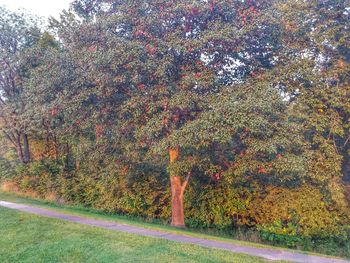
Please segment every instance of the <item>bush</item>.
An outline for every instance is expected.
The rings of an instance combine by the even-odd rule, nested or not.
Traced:
[[[60,165],[53,160],[47,159],[45,160],[37,161],[26,165],[22,165],[18,167],[16,174],[15,180],[20,188],[21,191],[26,192],[35,192],[38,196],[44,197],[49,194],[56,192],[57,185],[56,180],[61,171]]]
[[[286,224],[285,224],[280,220],[273,223],[274,224],[264,225],[258,226],[257,228],[260,232],[262,239],[265,240],[272,242],[273,244],[284,245],[290,247],[295,247],[298,245],[302,244],[304,240],[303,239],[302,237],[298,235],[298,226],[290,222]]]
[[[7,160],[8,159],[2,158],[0,156],[0,181],[3,180],[5,180],[14,177],[14,176],[16,173],[16,162]]]
[[[259,198],[255,198],[249,208],[249,214],[256,222],[258,226],[266,232],[268,228],[272,234],[281,234],[281,229],[286,229],[291,230],[292,226],[298,226],[294,230],[296,235],[307,237],[316,237],[320,238],[327,237],[343,237],[347,235],[347,227],[350,223],[350,219],[349,214],[344,211],[333,202],[326,202],[323,194],[316,188],[306,185],[294,189],[284,188],[271,188],[267,189],[267,193]]]
[[[189,227],[223,235],[230,236],[243,240],[259,242],[264,241],[268,243],[291,247],[302,248],[337,255],[349,256],[349,216],[330,201],[326,202],[323,194],[316,188],[306,185],[293,189],[279,187],[263,189],[255,189],[255,192],[250,192],[244,187],[234,187],[224,180],[217,182],[204,182],[199,178],[194,178],[186,191],[185,205],[186,223]],[[154,220],[168,220],[171,214],[170,207],[170,193],[167,186],[168,181],[157,180],[151,173],[132,171],[139,180],[129,180],[123,171],[111,166],[101,166],[88,170],[83,167],[78,171],[66,171],[60,164],[53,161],[38,161],[25,166],[18,166],[13,180],[20,190],[28,195],[48,199],[60,200],[74,204],[82,205],[110,213],[114,213]]]

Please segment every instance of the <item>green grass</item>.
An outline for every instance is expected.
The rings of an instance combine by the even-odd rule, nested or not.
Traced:
[[[0,200],[32,205],[58,211],[62,213],[66,213],[83,216],[96,219],[100,219],[142,227],[150,229],[157,230],[166,231],[172,233],[184,234],[190,236],[214,240],[227,242],[240,245],[263,248],[276,249],[280,249],[282,248],[270,246],[262,244],[243,241],[236,240],[225,237],[223,237],[212,235],[204,234],[194,230],[188,229],[182,229],[174,228],[170,226],[142,221],[142,219],[126,217],[128,216],[113,215],[105,213],[88,208],[77,206],[58,205],[58,204],[51,202],[44,201],[36,199],[25,198],[18,195],[12,193],[4,192],[0,191]],[[327,257],[332,257],[315,253],[303,251],[298,251],[290,249],[283,248],[284,250],[288,250],[294,252],[306,254],[317,255]]]
[[[267,262],[259,258],[244,255],[236,254],[224,250],[204,248],[199,246],[179,243],[166,240],[140,236],[82,225],[57,219],[42,217],[0,207],[0,262],[4,263],[7,262],[77,262],[248,262]]]
[[[243,241],[235,240],[229,238],[212,235],[204,234],[194,230],[195,229],[184,229],[171,227],[171,226],[153,222],[146,222],[139,218],[110,214],[92,209],[79,206],[59,205],[55,203],[41,200],[37,199],[27,198],[17,195],[17,194],[0,191],[0,200],[31,205],[45,208],[57,211],[64,213],[83,216],[96,219],[101,219],[136,226],[147,228],[149,229],[165,231],[173,233],[183,234],[195,237],[204,238],[221,241],[230,242],[236,244],[258,247],[262,248],[279,249],[279,248],[274,247],[257,243],[247,242]]]

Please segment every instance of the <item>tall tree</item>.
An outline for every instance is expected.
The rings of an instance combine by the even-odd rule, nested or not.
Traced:
[[[0,8],[0,30],[1,32],[0,39],[0,107],[1,111],[0,116],[3,124],[2,131],[17,150],[19,160],[24,163],[30,161],[30,154],[26,122],[20,118],[25,109],[22,97],[23,89],[23,75],[21,61],[21,57],[24,51],[36,43],[40,35],[40,31],[37,25],[35,18],[29,17],[25,14],[19,14],[10,12],[3,8]]]
[[[176,1],[169,3],[161,1],[130,1],[126,2],[114,1],[76,1],[72,7],[87,20],[70,33],[64,32],[62,37],[72,51],[72,55],[79,63],[84,62],[81,66],[85,72],[84,81],[80,88],[89,88],[89,93],[75,91],[82,104],[96,109],[89,112],[89,116],[96,118],[96,122],[104,121],[116,124],[116,134],[126,134],[130,145],[135,145],[138,152],[151,153],[162,145],[163,153],[167,150],[172,200],[172,225],[184,226],[184,213],[183,204],[184,193],[193,172],[192,162],[185,162],[186,171],[181,171],[177,168],[194,154],[182,148],[181,141],[174,143],[171,135],[196,119],[211,108],[211,100],[221,95],[220,91],[247,77],[250,72],[271,68],[273,64],[273,55],[281,46],[277,39],[279,32],[273,29],[277,24],[270,25],[268,18],[262,15],[272,1],[211,1],[207,2],[189,1]],[[97,108],[101,108],[101,114],[93,114]]]
[[[270,81],[275,83],[290,102],[290,118],[297,122],[301,125],[301,131],[307,145],[305,154],[309,164],[307,181],[313,184],[319,184],[328,191],[335,203],[346,206],[342,185],[342,178],[348,179],[349,160],[348,156],[349,148],[349,131],[348,127],[349,119],[349,72],[350,62],[349,58],[350,50],[349,45],[350,35],[347,29],[350,25],[349,1],[319,1],[297,2],[290,1],[276,6],[276,11],[272,17],[278,21],[284,16],[283,23],[285,30],[282,40],[285,47],[279,54],[279,62],[275,69],[271,72]]]

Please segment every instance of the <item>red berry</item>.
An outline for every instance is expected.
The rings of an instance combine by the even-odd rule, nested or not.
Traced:
[[[154,55],[156,52],[156,48],[151,45],[147,45],[146,48],[147,52],[151,55]]]
[[[140,83],[140,84],[137,85],[137,88],[141,90],[143,90],[145,88],[145,84]]]
[[[213,12],[215,7],[215,3],[213,0],[210,4],[210,8],[211,12]]]
[[[197,15],[199,12],[200,11],[196,8],[192,8],[191,13],[192,11],[192,15]]]
[[[57,107],[53,107],[51,110],[51,114],[52,116],[56,116],[58,112],[58,111]]]

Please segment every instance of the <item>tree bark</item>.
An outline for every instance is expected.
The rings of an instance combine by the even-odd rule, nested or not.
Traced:
[[[77,171],[81,170],[80,169],[80,160],[77,158],[75,162],[76,170]]]
[[[185,225],[184,218],[184,214],[183,195],[181,189],[181,178],[178,176],[172,176],[171,179],[171,188],[172,198],[171,202],[172,214],[172,220],[171,225],[173,226],[180,227],[184,227]]]
[[[65,146],[65,167],[68,171],[69,167],[69,165],[70,159],[69,161],[70,155],[70,149],[68,141]]]
[[[187,177],[183,183],[180,181],[182,181],[180,176],[175,174],[170,173],[171,191],[171,204],[172,216],[171,225],[177,227],[185,227],[184,206],[184,192],[187,186],[191,173],[189,173]],[[174,163],[178,160],[180,152],[179,147],[175,147],[174,149],[170,149],[169,152],[170,160],[170,164]]]
[[[26,134],[24,134],[24,161],[26,163],[30,162],[30,150],[28,135]]]
[[[19,160],[20,160],[20,162],[24,163],[24,159],[22,146],[21,141],[21,134],[17,132],[16,133],[16,141],[15,145]]]
[[[58,144],[56,135],[53,136],[54,145],[55,159],[57,163],[59,159],[59,157]]]

